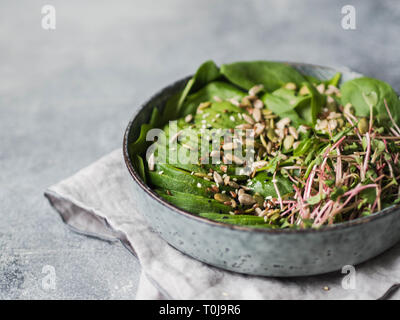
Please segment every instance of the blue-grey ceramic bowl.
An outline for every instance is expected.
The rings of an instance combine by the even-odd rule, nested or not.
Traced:
[[[317,230],[312,229],[300,230],[253,229],[246,227],[228,225],[197,216],[166,202],[144,183],[131,164],[131,156],[128,151],[128,145],[137,139],[142,124],[148,122],[153,108],[163,109],[166,101],[170,96],[183,88],[189,77],[178,81],[158,92],[135,113],[126,130],[123,145],[123,153],[127,167],[134,181],[134,189],[133,196],[136,197],[137,208],[145,217],[150,225],[171,245],[187,255],[211,265],[231,271],[255,275],[287,277],[313,275],[339,270],[346,265],[355,265],[365,261],[383,252],[400,240],[400,210],[395,207],[353,221],[327,226]],[[362,75],[345,69],[332,68],[300,63],[289,63],[303,73],[322,79],[328,79],[339,70],[343,73],[342,81],[346,81]]]

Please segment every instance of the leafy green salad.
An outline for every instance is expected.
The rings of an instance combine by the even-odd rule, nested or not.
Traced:
[[[138,139],[128,147],[135,168],[144,181],[168,202],[191,213],[220,222],[256,228],[315,228],[367,216],[398,203],[400,198],[400,100],[390,85],[378,79],[363,77],[341,83],[341,74],[337,73],[330,80],[322,80],[302,74],[288,64],[265,61],[239,62],[218,66],[212,61],[204,62],[182,90],[173,95],[160,110],[155,105],[149,123],[142,125]]]

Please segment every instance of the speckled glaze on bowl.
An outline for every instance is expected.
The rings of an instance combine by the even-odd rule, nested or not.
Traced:
[[[313,275],[339,270],[345,265],[354,265],[365,261],[383,252],[400,240],[400,211],[398,207],[392,207],[375,214],[352,221],[325,227],[318,230],[284,230],[254,229],[224,224],[200,217],[178,208],[166,202],[145,184],[132,166],[127,146],[138,137],[141,125],[149,120],[152,109],[156,107],[162,110],[167,99],[183,87],[189,78],[189,76],[165,88],[153,96],[133,117],[126,130],[123,145],[123,152],[126,165],[134,181],[134,194],[138,208],[153,228],[171,245],[189,256],[214,266],[236,272],[255,275],[287,277]],[[288,63],[301,72],[322,79],[328,79],[339,70],[343,73],[342,81],[346,81],[362,75],[342,68],[332,68],[299,63]]]

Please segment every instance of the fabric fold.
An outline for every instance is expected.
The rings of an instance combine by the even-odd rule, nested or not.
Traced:
[[[355,275],[343,274],[339,271],[334,273],[312,277],[290,278],[274,278],[251,276],[225,271],[205,264],[183,254],[166,243],[147,223],[140,213],[136,210],[132,195],[132,180],[125,166],[121,150],[115,150],[82,170],[46,190],[45,195],[67,225],[75,231],[94,237],[109,241],[121,241],[127,249],[137,256],[142,267],[142,272],[137,295],[137,299],[376,299],[384,295],[390,287],[400,282],[400,243],[375,259],[355,267]],[[355,276],[354,288],[346,285],[349,276]],[[392,299],[400,299],[400,293],[390,295]]]

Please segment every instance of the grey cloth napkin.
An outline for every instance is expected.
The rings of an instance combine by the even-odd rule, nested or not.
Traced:
[[[132,198],[133,182],[124,164],[121,150],[116,150],[70,177],[49,188],[45,193],[51,204],[61,216],[64,222],[76,231],[108,240],[119,240],[138,257],[142,267],[142,273],[136,299],[375,299],[381,297],[393,285],[400,282],[400,243],[375,259],[355,267],[355,288],[341,285],[348,279],[340,271],[326,275],[296,278],[272,278],[242,275],[215,268],[186,256],[170,246],[155,233],[136,209]],[[396,292],[391,298],[400,299],[400,293]]]

